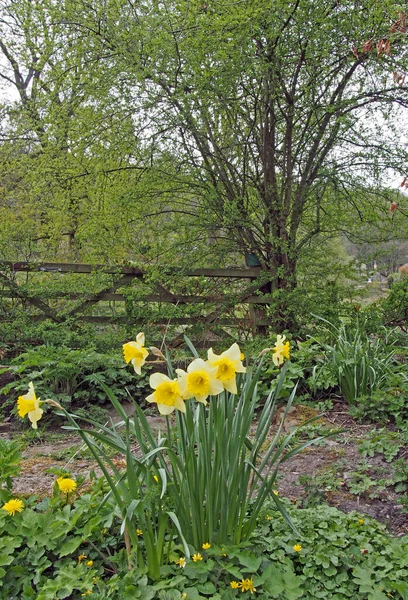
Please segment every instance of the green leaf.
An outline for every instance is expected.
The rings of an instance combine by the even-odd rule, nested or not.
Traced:
[[[69,540],[63,544],[59,551],[59,556],[62,557],[71,554],[76,551],[81,544],[84,538],[80,537],[74,537]]]

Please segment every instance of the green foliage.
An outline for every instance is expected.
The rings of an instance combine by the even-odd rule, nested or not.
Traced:
[[[2,497],[2,489],[4,484],[9,491],[12,487],[12,479],[18,475],[21,469],[20,465],[21,459],[21,445],[17,440],[0,439],[0,500]]]
[[[383,311],[383,317],[385,324],[400,327],[403,331],[408,332],[408,277],[404,276],[399,281],[395,281],[387,298],[381,302],[381,307]]]
[[[408,429],[401,431],[391,431],[385,428],[375,429],[365,435],[363,439],[359,440],[359,445],[358,449],[360,454],[364,457],[372,457],[377,453],[383,454],[387,462],[390,462],[397,456],[401,449],[408,445]]]
[[[340,390],[350,404],[355,404],[361,396],[367,395],[371,392],[385,385],[391,373],[396,349],[391,345],[387,345],[381,337],[369,338],[357,320],[355,327],[348,327],[343,323],[338,327],[323,319],[321,320],[327,324],[335,340],[331,343],[322,344],[325,351],[323,363],[327,364],[336,378]]]

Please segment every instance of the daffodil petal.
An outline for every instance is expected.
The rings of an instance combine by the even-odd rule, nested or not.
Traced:
[[[162,373],[154,373],[150,376],[149,380],[149,384],[152,389],[156,389],[160,384],[171,381],[168,376]]]
[[[163,415],[168,415],[172,413],[177,407],[176,405],[172,406],[161,404],[157,404],[158,409],[160,414]],[[185,407],[184,410],[185,412]]]

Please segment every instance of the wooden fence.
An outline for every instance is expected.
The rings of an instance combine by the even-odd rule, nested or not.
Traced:
[[[162,268],[158,282],[157,270],[152,280],[151,272],[132,266],[111,266],[72,263],[30,262],[0,262],[0,303],[6,299],[13,299],[23,305],[33,321],[49,319],[57,323],[75,320],[97,323],[120,323],[145,325],[147,320],[156,324],[169,324],[183,326],[200,325],[218,335],[229,335],[228,328],[239,327],[257,332],[264,331],[269,322],[263,310],[271,301],[270,297],[260,294],[259,290],[268,275],[258,267],[217,269],[203,268],[187,271],[172,267]],[[96,292],[72,291],[72,281],[69,290],[52,286],[47,291],[47,282],[65,274],[102,276],[104,281]],[[169,316],[160,308],[165,304],[182,307],[182,314]],[[141,303],[154,305],[160,309],[147,318],[142,309],[137,310]],[[189,291],[184,293],[179,281],[188,282]],[[196,305],[193,314],[189,314],[188,305]],[[7,320],[7,311],[3,311],[0,320]],[[124,303],[119,311],[117,303]],[[45,283],[41,276],[47,275]],[[191,288],[198,291],[192,293]],[[96,310],[100,314],[92,314]],[[26,279],[21,275],[26,273]]]

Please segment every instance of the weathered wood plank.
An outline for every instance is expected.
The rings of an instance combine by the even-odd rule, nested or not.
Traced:
[[[204,317],[194,316],[196,317],[180,317],[175,318],[161,317],[153,318],[149,315],[149,323],[170,325],[198,325],[196,324],[208,325],[209,331],[214,325],[225,326],[242,326],[242,319],[224,318],[219,318],[216,322],[206,323]],[[145,318],[133,318],[125,316],[118,317],[81,315],[76,317],[76,321],[105,324],[118,324],[141,325],[145,327],[147,323]],[[46,320],[48,316],[42,315],[31,315],[30,318],[33,322],[40,322]],[[271,322],[267,319],[262,319],[257,321],[257,325],[264,325],[268,326]],[[9,319],[2,317],[0,322],[7,322]]]
[[[5,269],[18,272],[42,272],[76,273],[89,274],[99,272],[107,274],[128,274],[141,279],[147,272],[137,267],[122,265],[108,267],[105,265],[94,265],[82,263],[59,263],[43,262],[39,263],[25,262],[0,261],[0,269]],[[199,276],[221,278],[242,278],[251,279],[259,277],[262,273],[268,273],[259,267],[253,268],[229,268],[225,269],[211,268],[200,268],[187,271],[180,271],[180,267],[162,267],[163,274],[171,275],[180,274],[183,276],[195,277]]]

